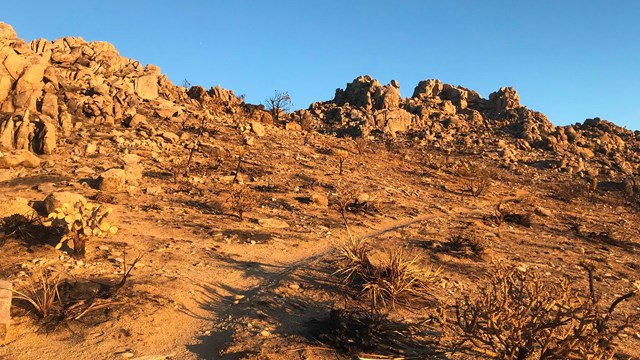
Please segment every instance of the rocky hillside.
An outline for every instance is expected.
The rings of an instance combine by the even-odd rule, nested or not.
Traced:
[[[173,85],[157,66],[149,65],[144,66],[137,61],[121,56],[111,43],[103,42],[87,42],[78,37],[66,37],[52,42],[44,39],[34,40],[28,43],[18,38],[11,25],[0,23],[0,107],[0,148],[5,151],[18,150],[29,150],[39,154],[49,154],[54,151],[58,142],[87,125],[98,125],[106,128],[124,124],[131,127],[144,127],[150,118],[162,121],[182,123],[189,117],[215,116],[224,114],[252,116],[268,122],[268,114],[246,104],[231,91],[216,87],[207,91],[201,87],[185,88]]]
[[[18,165],[37,166],[38,160],[30,153],[51,154],[59,143],[79,134],[88,126],[111,130],[124,126],[133,130],[132,137],[140,138],[162,149],[166,142],[177,143],[178,135],[165,133],[169,130],[179,133],[188,121],[199,122],[204,119],[223,121],[272,123],[272,117],[263,107],[247,104],[231,91],[217,87],[206,90],[199,86],[188,89],[175,85],[153,65],[144,66],[137,61],[121,56],[112,44],[104,42],[86,42],[81,38],[67,37],[53,41],[41,39],[27,43],[19,38],[10,25],[0,23],[0,150],[7,152],[0,162],[0,168]],[[322,132],[355,137],[387,135],[394,138],[403,133],[423,145],[452,150],[472,150],[500,160],[509,167],[529,166],[557,169],[569,173],[618,180],[637,174],[640,161],[640,132],[632,132],[600,119],[588,119],[582,124],[561,127],[555,126],[542,113],[531,110],[521,104],[517,92],[512,88],[502,88],[485,99],[475,91],[434,80],[420,81],[410,98],[402,98],[397,80],[385,86],[368,76],[361,76],[337,91],[332,101],[313,103],[308,109],[296,111],[288,117],[287,130],[316,129]],[[189,146],[185,140],[177,146]]]
[[[508,165],[525,163],[538,166],[555,168],[565,172],[591,176],[624,177],[637,174],[640,157],[640,133],[627,130],[599,118],[587,119],[584,123],[567,126],[554,126],[545,115],[521,105],[519,95],[513,88],[504,87],[489,95],[488,99],[482,98],[477,92],[462,87],[445,84],[438,80],[421,81],[415,88],[411,97],[402,98],[397,80],[385,85],[369,76],[362,76],[347,85],[345,89],[337,89],[333,101],[313,103],[308,109],[296,112],[295,117],[301,124],[314,127],[322,131],[355,137],[386,135],[393,137],[399,134],[409,133],[423,144],[446,149],[474,148],[501,159]]]

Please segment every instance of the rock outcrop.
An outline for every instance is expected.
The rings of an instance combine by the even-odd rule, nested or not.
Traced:
[[[142,66],[138,61],[121,56],[112,44],[99,41],[88,42],[79,37],[67,37],[51,41],[44,39],[34,40],[28,43],[18,38],[11,25],[0,23],[0,98],[0,151],[24,149],[40,154],[51,154],[61,139],[86,126],[114,127],[123,123],[132,127],[144,126],[142,119],[152,118],[183,123],[189,116],[206,112],[220,114],[240,114],[261,120],[266,112],[246,104],[231,91],[218,86],[206,91],[201,87],[185,88],[176,86],[153,65]]]
[[[174,85],[155,65],[142,65],[138,61],[121,56],[112,44],[98,41],[88,42],[76,36],[54,40],[38,39],[28,43],[20,39],[9,25],[0,22],[0,164],[2,168],[25,167],[40,168],[40,155],[53,154],[61,143],[77,145],[72,156],[99,156],[111,151],[126,153],[143,149],[149,154],[193,149],[196,145],[206,149],[206,134],[196,143],[185,130],[216,122],[248,123],[257,138],[269,134],[261,124],[273,124],[272,115],[261,105],[247,104],[230,90],[216,86],[207,90],[199,85],[187,88]],[[404,135],[419,144],[450,150],[468,150],[498,159],[510,167],[529,165],[553,167],[560,171],[592,177],[602,173],[609,177],[638,175],[640,159],[640,132],[628,131],[600,118],[588,119],[583,123],[567,126],[554,126],[545,115],[523,106],[515,89],[504,87],[484,98],[473,90],[431,79],[419,82],[409,97],[403,99],[398,81],[383,84],[369,76],[361,76],[336,91],[332,101],[318,102],[286,116],[284,129],[294,132],[316,130],[341,136],[364,137],[387,136],[393,138]],[[109,172],[104,188],[118,192],[129,185],[134,187],[143,172],[143,165],[126,161],[122,170]],[[254,142],[253,137],[245,137],[245,143]]]
[[[616,175],[629,176],[638,173],[640,132],[632,132],[600,119],[588,119],[582,124],[567,126],[554,126],[545,115],[520,104],[520,97],[514,88],[504,87],[484,98],[474,91],[460,86],[445,84],[438,80],[428,80],[420,81],[409,98],[401,98],[399,85],[395,80],[386,86],[369,76],[362,76],[347,84],[345,89],[338,89],[332,101],[314,103],[306,110],[299,110],[292,115],[292,120],[323,132],[352,137],[382,135],[395,137],[399,134],[408,134],[428,145],[447,149],[476,147],[476,151],[490,151],[507,165],[512,166],[521,163],[536,163],[551,159],[560,171],[588,176],[605,172],[612,176]]]

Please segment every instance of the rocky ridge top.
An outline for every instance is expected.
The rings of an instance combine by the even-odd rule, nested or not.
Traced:
[[[395,137],[400,134],[408,134],[421,144],[449,150],[459,150],[473,148],[498,158],[508,165],[523,163],[555,168],[562,171],[595,177],[603,174],[608,177],[630,176],[637,174],[640,161],[640,132],[632,132],[600,118],[587,119],[584,123],[566,126],[554,126],[543,113],[531,110],[520,104],[520,98],[516,90],[510,87],[504,87],[490,94],[487,100],[475,91],[434,80],[421,81],[415,88],[411,97],[402,99],[398,82],[393,79],[390,84],[384,85],[369,76],[360,76],[347,85],[345,89],[337,89],[333,100],[313,103],[308,109],[297,111],[293,117],[301,123],[324,132],[353,137],[375,137],[384,136]]]
[[[0,162],[1,166],[38,166],[38,159],[25,153],[52,154],[61,142],[74,143],[71,138],[84,138],[78,144],[92,151],[102,151],[91,138],[96,134],[115,139],[120,147],[144,145],[156,152],[189,147],[189,134],[182,133],[188,121],[199,123],[203,120],[214,122],[251,123],[253,128],[261,129],[260,123],[272,124],[272,116],[261,106],[247,104],[231,91],[218,86],[207,90],[200,86],[186,88],[175,85],[153,65],[144,66],[137,61],[121,56],[112,44],[98,41],[88,42],[78,37],[67,37],[53,41],[38,39],[28,43],[18,38],[10,25],[0,23],[0,149],[5,153]],[[418,144],[448,150],[471,150],[499,160],[507,167],[530,166],[549,168],[583,176],[617,179],[637,175],[640,161],[640,133],[627,130],[599,118],[587,119],[584,123],[567,126],[554,126],[545,115],[521,105],[519,95],[513,88],[504,87],[484,98],[475,91],[436,80],[425,80],[418,83],[410,97],[402,98],[398,81],[384,85],[369,76],[359,76],[343,89],[337,89],[333,100],[314,103],[308,108],[284,116],[288,131],[313,130],[342,136],[361,137],[407,136]],[[130,138],[126,144],[121,137]]]
[[[226,114],[241,114],[248,117],[253,116],[258,108],[246,104],[231,91],[218,86],[207,91],[199,86],[188,89],[175,85],[153,65],[142,66],[138,61],[121,56],[112,44],[99,41],[88,42],[79,37],[67,37],[53,41],[42,39],[34,40],[28,43],[18,38],[12,26],[0,22],[0,113],[0,149],[5,151],[18,150],[29,150],[39,154],[49,154],[53,152],[58,142],[72,133],[82,132],[83,127],[93,125],[111,128],[125,124],[133,127],[146,125],[148,119],[182,123],[189,117],[210,117]],[[264,112],[258,112],[258,118],[267,120]],[[157,135],[151,130],[150,136]]]

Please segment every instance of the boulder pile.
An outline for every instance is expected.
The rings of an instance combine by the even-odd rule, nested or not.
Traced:
[[[207,91],[201,87],[186,88],[175,85],[153,65],[142,66],[138,61],[121,56],[111,43],[96,41],[88,42],[79,37],[67,37],[53,41],[42,39],[34,40],[28,43],[18,38],[12,26],[0,22],[0,99],[0,151],[28,150],[38,154],[51,154],[61,139],[89,124],[110,127],[122,124],[133,127],[144,126],[148,118],[170,121],[183,122],[189,116],[200,117],[206,114],[241,113],[261,120],[265,112],[254,106],[247,105],[231,91],[218,86]]]
[[[445,84],[438,80],[428,80],[420,81],[409,98],[401,98],[400,85],[393,79],[390,84],[384,85],[369,76],[361,76],[346,85],[346,89],[337,89],[333,100],[313,103],[308,109],[295,112],[292,117],[295,121],[308,124],[319,131],[344,136],[359,137],[396,136],[400,134],[408,134],[425,144],[443,149],[466,148],[472,147],[503,160],[506,164],[525,163],[532,164],[549,164],[564,172],[593,176],[603,173],[609,176],[626,176],[638,174],[640,161],[640,133],[627,130],[599,118],[587,119],[584,123],[566,126],[554,126],[545,115],[521,105],[518,93],[512,87],[504,87],[484,98],[474,91],[460,86]]]

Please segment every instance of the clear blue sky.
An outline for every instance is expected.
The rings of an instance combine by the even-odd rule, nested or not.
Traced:
[[[193,85],[214,86],[218,84],[246,96],[247,102],[260,103],[276,89],[289,91],[296,108],[306,108],[311,102],[332,99],[335,90],[360,75],[369,74],[385,83],[396,78],[400,83],[403,96],[410,96],[417,81],[434,78],[473,89],[485,97],[502,86],[515,86],[524,105],[544,113],[556,124],[582,122],[585,118],[599,116],[631,129],[640,129],[640,1],[486,0],[417,0],[239,1],[128,1],[13,1],[4,3],[0,20],[12,24],[20,37],[28,40],[43,37],[50,40],[68,35],[81,36],[86,40],[104,40],[114,43],[122,55],[157,65],[176,85],[186,78]]]

